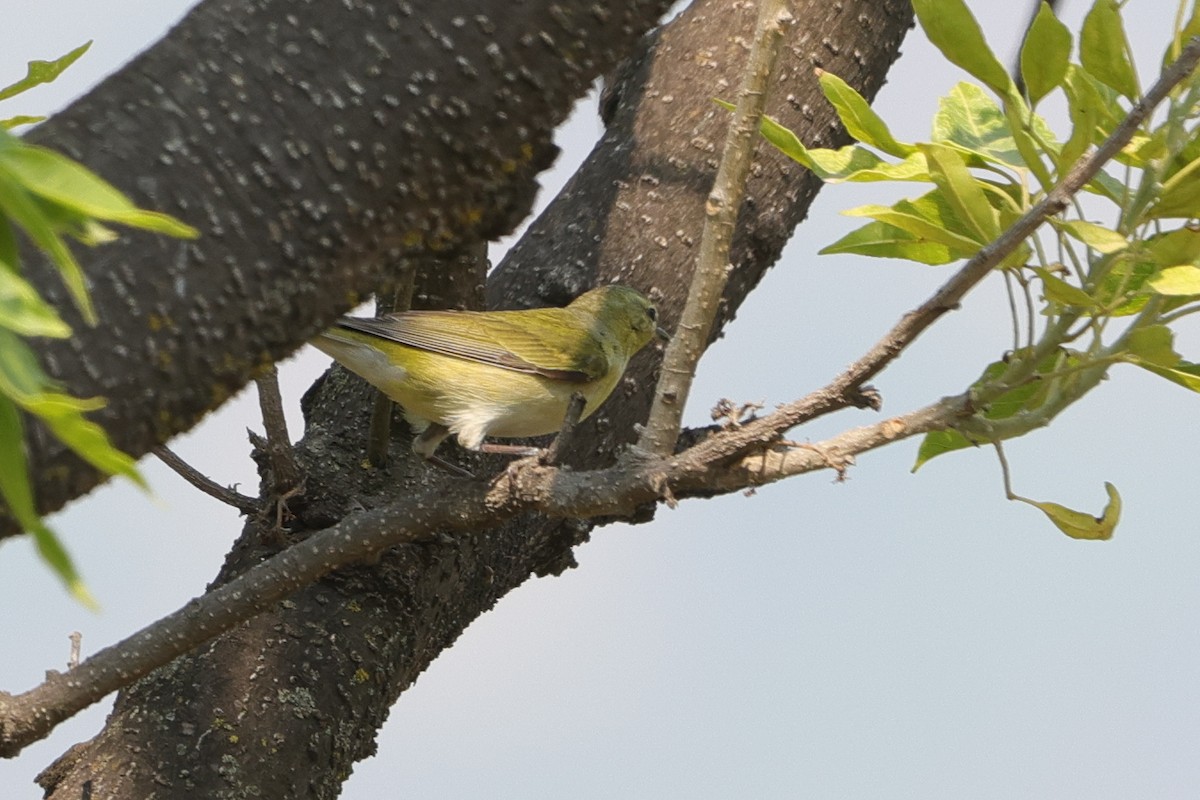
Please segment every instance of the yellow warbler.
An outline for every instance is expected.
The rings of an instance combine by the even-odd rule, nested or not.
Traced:
[[[402,406],[406,419],[419,434],[413,443],[414,452],[428,460],[445,437],[454,434],[465,449],[523,453],[524,449],[483,443],[486,436],[506,438],[535,436],[560,431],[572,393],[581,393],[587,401],[581,418],[589,416],[611,394],[631,357],[656,334],[656,309],[643,294],[626,286],[608,285],[584,293],[566,307],[510,311],[408,311],[377,318],[342,318],[335,327],[319,335],[312,343]]]

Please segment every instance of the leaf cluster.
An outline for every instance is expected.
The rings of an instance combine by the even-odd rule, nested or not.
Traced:
[[[820,87],[857,143],[838,149],[807,148],[794,133],[772,121],[763,121],[762,132],[776,147],[829,183],[895,181],[928,185],[926,192],[890,205],[864,205],[844,213],[872,220],[822,250],[943,265],[973,257],[1047,196],[1094,146],[1103,143],[1125,120],[1143,94],[1116,0],[1094,0],[1077,40],[1044,2],[1031,25],[1019,59],[1023,92],[988,45],[979,26],[962,0],[913,0],[918,21],[933,45],[980,83],[960,82],[940,101],[928,142],[902,142],[860,94],[838,77],[819,71]],[[1195,74],[1171,90],[1163,118],[1145,122],[1113,160],[1118,174],[1102,170],[1083,187],[1085,192],[1004,258],[998,268],[1009,289],[1013,349],[987,367],[971,388],[973,415],[924,438],[914,469],[935,457],[964,447],[1016,437],[1042,426],[1096,385],[1114,363],[1131,363],[1200,393],[1200,366],[1174,351],[1175,323],[1200,309],[1200,132],[1197,128],[1200,82]],[[1094,526],[1081,525],[1068,508],[1032,501],[1066,534],[1079,538],[1107,538],[1116,524],[1120,497],[1111,488],[1109,508]],[[1171,64],[1189,38],[1200,34],[1200,12],[1194,2],[1189,14],[1182,1],[1163,64]],[[1042,101],[1057,95],[1066,103],[1071,129],[1060,136],[1037,110]]]

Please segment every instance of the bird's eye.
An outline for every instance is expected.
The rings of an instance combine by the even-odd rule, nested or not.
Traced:
[[[657,320],[657,311],[655,307],[652,306],[647,309],[647,314],[649,318],[652,322]]]

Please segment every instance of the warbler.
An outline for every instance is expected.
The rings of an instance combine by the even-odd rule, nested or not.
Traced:
[[[400,405],[406,419],[417,433],[412,449],[424,459],[431,459],[440,443],[451,434],[466,449],[523,454],[530,449],[484,442],[486,437],[509,438],[536,436],[561,430],[571,396],[578,391],[587,400],[580,418],[589,417],[613,391],[631,358],[658,332],[655,307],[642,293],[623,285],[607,285],[585,292],[564,308],[499,311],[407,311],[376,318],[342,317],[335,327],[319,335],[312,343]]]

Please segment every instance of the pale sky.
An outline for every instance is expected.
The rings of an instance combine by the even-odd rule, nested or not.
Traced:
[[[1049,428],[1007,446],[1017,492],[1099,512],[1107,479],[1121,490],[1126,511],[1112,542],[1068,540],[1028,506],[1005,502],[995,457],[988,449],[951,454],[911,475],[915,440],[862,456],[843,484],[824,472],[739,495],[661,509],[650,526],[599,528],[577,554],[582,567],[555,578],[531,580],[475,623],[400,700],[379,739],[379,755],[358,765],[342,796],[354,800],[406,797],[579,798],[1060,798],[1196,797],[1200,790],[1200,546],[1194,514],[1200,398],[1134,367],[1117,367],[1108,382]],[[236,516],[150,459],[142,464],[155,496],[115,482],[52,518],[104,609],[95,615],[69,600],[23,539],[0,544],[0,607],[4,607],[0,690],[24,691],[67,659],[69,632],[82,630],[86,656],[202,593],[240,528]],[[827,187],[791,246],[701,365],[688,421],[702,424],[716,398],[784,403],[826,382],[949,275],[949,269],[814,253],[856,225],[837,210],[886,199],[873,187]],[[57,108],[162,34],[189,2],[62,0],[7,12],[0,33],[0,86],[22,77],[26,60],[54,58],[92,37],[96,45],[57,84],[0,105],[0,117]],[[1008,315],[999,283],[982,286],[876,381],[890,415],[962,390],[1008,346]],[[902,138],[926,137],[937,97],[963,78],[914,31],[876,106]],[[255,486],[244,430],[258,425],[253,397],[243,395],[172,446],[218,482]],[[97,732],[109,702],[80,715],[0,769],[6,799],[40,798],[31,777],[72,744]],[[1166,0],[1130,0],[1126,14],[1144,85],[1152,81],[1175,7]],[[1009,63],[1027,4],[972,1],[994,48]],[[308,347],[282,367],[285,399],[298,436],[300,394],[329,360]],[[564,130],[559,171],[542,182],[557,187],[601,131],[589,107]],[[878,417],[851,410],[792,435],[813,441]],[[1193,325],[1177,348],[1200,360],[1200,335]],[[1088,3],[1066,0],[1065,19],[1074,31]]]

